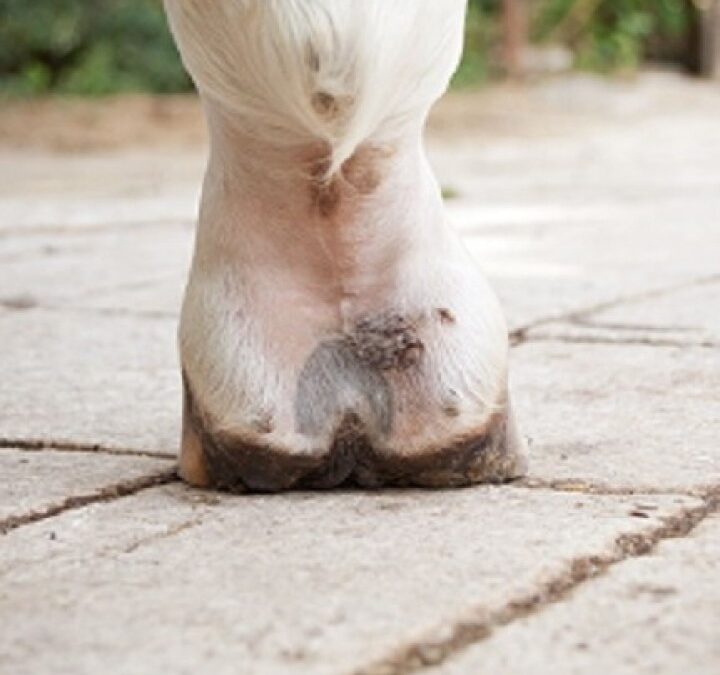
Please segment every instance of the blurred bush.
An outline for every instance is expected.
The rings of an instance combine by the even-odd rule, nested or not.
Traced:
[[[570,47],[575,56],[576,67],[601,71],[635,69],[647,56],[685,58],[686,40],[692,25],[693,13],[692,3],[685,0],[544,0],[536,4],[536,11],[533,22],[535,39],[540,42],[562,43]]]
[[[88,95],[144,90],[160,92],[175,92],[190,89],[190,83],[182,68],[167,28],[161,2],[157,0],[0,0],[0,88],[4,94],[28,95],[49,92]]]
[[[53,92],[65,94],[94,95],[132,91],[177,92],[191,90],[191,84],[181,65],[167,28],[160,0],[0,0],[0,93],[7,95],[29,95]],[[635,68],[647,54],[658,56],[682,54],[684,40],[690,28],[692,12],[690,0],[526,0],[529,6],[532,37],[535,41],[565,44],[574,52],[577,66],[602,71]],[[454,80],[455,87],[476,84],[502,71],[497,47],[502,38],[500,24],[501,0],[469,0],[465,57]]]
[[[501,39],[501,30],[498,18],[500,10],[501,0],[469,0],[468,11],[466,25],[465,48],[463,59],[453,81],[453,86],[460,87],[476,84],[483,81],[496,74],[498,63],[493,51]]]

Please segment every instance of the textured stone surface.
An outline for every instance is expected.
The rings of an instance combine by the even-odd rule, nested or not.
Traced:
[[[720,351],[697,348],[670,348],[629,345],[577,344],[539,342],[522,345],[513,351],[512,382],[515,404],[521,430],[532,438],[530,453],[530,476],[547,480],[568,480],[631,489],[687,490],[720,482]]]
[[[104,445],[108,447],[158,451],[176,454],[180,437],[181,391],[175,344],[175,324],[173,320],[94,315],[75,312],[57,312],[34,309],[26,311],[0,311],[0,343],[3,349],[0,364],[0,437]]]
[[[172,461],[140,457],[117,456],[108,454],[54,451],[27,451],[10,448],[0,448],[0,522],[29,514],[41,512],[60,503],[69,498],[94,494],[112,485],[144,477],[172,467]]]
[[[664,344],[693,345],[720,348],[720,272],[714,282],[697,284],[656,296],[623,303],[609,308],[579,316],[573,321],[555,322],[541,326],[530,332],[530,337],[541,338],[559,337],[582,341],[602,340],[619,342],[628,341]]]
[[[682,540],[662,541],[654,555],[615,563],[599,579],[587,580],[598,560],[615,561],[660,536],[668,521],[699,501],[679,494],[720,485],[720,377],[718,309],[720,230],[720,96],[717,88],[666,76],[644,75],[631,84],[577,76],[522,89],[510,87],[448,99],[433,123],[432,161],[450,192],[449,215],[497,289],[513,329],[530,326],[530,342],[513,351],[514,406],[523,431],[533,438],[530,482],[546,488],[507,487],[441,492],[340,492],[235,498],[191,491],[178,483],[120,498],[104,489],[173,465],[145,457],[0,448],[0,518],[19,517],[23,524],[0,538],[0,674],[55,673],[272,673],[346,674],[394,654],[408,667],[435,658],[470,618],[503,617],[492,636],[463,652],[450,653],[445,673],[713,674],[718,671],[718,516]],[[203,160],[201,151],[160,150],[155,146],[120,153],[64,154],[0,151],[0,446],[23,440],[175,453],[179,438],[180,380],[175,347],[175,320],[190,255]],[[83,507],[75,498],[100,495]]]
[[[326,493],[286,495],[281,497],[217,497],[175,486],[156,489],[109,504],[96,505],[9,533],[0,549],[1,605],[0,662],[15,675],[52,671],[61,653],[64,672],[92,673],[111,662],[114,673],[311,673],[315,675],[349,672],[384,656],[398,645],[438,630],[472,606],[498,608],[552,575],[565,574],[572,559],[611,550],[618,535],[657,528],[660,519],[696,504],[694,500],[678,497],[607,498],[508,488],[485,488],[442,492]],[[651,508],[647,520],[631,516],[639,500]]]
[[[185,220],[195,212],[203,170],[203,152],[171,151],[146,153],[137,149],[131,153],[64,154],[20,152],[4,149],[0,153],[0,173],[4,179],[0,188],[0,235],[25,234],[35,231],[80,230],[91,232],[106,226]]]
[[[680,213],[658,220],[652,217],[652,210],[634,217],[638,222],[627,223],[628,213],[620,209],[617,214],[594,220],[586,218],[572,224],[566,223],[532,227],[527,226],[463,229],[466,244],[489,276],[501,299],[512,329],[529,325],[536,321],[590,308],[596,305],[713,277],[720,272],[716,251],[720,249],[720,229],[716,225],[716,214],[720,209],[720,197],[715,205],[703,200],[706,213],[685,220]],[[716,192],[720,196],[720,178]],[[604,199],[611,200],[613,195],[607,194]]]
[[[523,675],[548,672],[564,675],[611,673],[615,675],[646,675],[669,674],[716,675],[720,669],[720,518],[715,516],[702,525],[688,538],[664,541],[652,555],[623,562],[609,574],[589,583],[567,600],[505,628],[442,667],[428,670],[431,675]]]
[[[720,102],[717,92],[687,82],[679,86],[666,76],[649,76],[628,89],[588,78],[554,82],[526,91],[502,110],[480,106],[467,112],[484,122],[475,138],[458,132],[456,143],[437,143],[431,156],[444,185],[452,187],[459,197],[451,202],[450,215],[466,237],[467,243],[497,287],[513,329],[548,316],[586,308],[592,304],[719,273],[720,230],[716,216],[720,211],[720,128],[716,123]],[[548,106],[556,116],[547,118]]]
[[[0,263],[3,269],[3,282],[0,288],[0,306],[41,306],[66,307],[139,313],[160,313],[172,316],[178,313],[192,250],[193,228],[190,223],[182,224],[140,224],[114,228],[110,227],[89,233],[72,231],[61,233],[32,233],[19,237],[0,238]]]

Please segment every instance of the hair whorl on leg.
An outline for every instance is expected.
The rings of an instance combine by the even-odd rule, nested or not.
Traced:
[[[200,91],[248,132],[275,145],[296,145],[321,141],[330,149],[326,178],[334,176],[364,141],[389,142],[412,124],[420,128],[431,105],[444,91],[461,55],[465,0],[214,0],[165,0],[170,22],[185,63]]]

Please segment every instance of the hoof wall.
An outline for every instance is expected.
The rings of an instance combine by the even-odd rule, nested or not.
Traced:
[[[348,414],[341,424],[327,453],[319,456],[300,455],[278,448],[249,442],[220,433],[210,433],[190,394],[186,389],[180,474],[189,484],[234,492],[275,492],[292,489],[329,489],[347,485],[369,488],[392,487],[416,487],[439,488],[458,487],[481,483],[502,483],[524,476],[527,466],[525,445],[518,433],[511,407],[494,415],[480,432],[450,442],[445,446],[413,454],[394,453],[374,447],[356,415]]]

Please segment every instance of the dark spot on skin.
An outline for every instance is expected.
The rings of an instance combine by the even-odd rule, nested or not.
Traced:
[[[443,404],[443,412],[450,417],[456,417],[460,415],[460,406],[458,394],[454,390],[449,389],[446,395]]]
[[[383,161],[392,155],[392,151],[383,147],[365,146],[360,148],[348,159],[344,162],[338,175],[328,178],[327,174],[330,164],[330,147],[318,150],[320,157],[311,160],[309,167],[311,186],[312,208],[328,219],[337,212],[344,197],[352,198],[371,194],[379,187],[383,177],[382,170]],[[320,114],[330,119],[341,115],[351,105],[351,101],[337,98],[326,92],[317,92],[312,99],[314,109]]]
[[[381,168],[382,162],[390,153],[383,149],[370,146],[366,146],[358,149],[342,166],[342,174],[344,179],[362,195],[366,195],[375,191],[380,185],[382,178]]]
[[[334,96],[327,92],[319,91],[313,94],[311,101],[314,110],[323,117],[332,119],[337,116],[340,111],[339,105],[337,100]]]
[[[361,361],[368,366],[382,371],[393,370],[405,370],[419,363],[424,351],[424,345],[418,336],[416,326],[404,317],[395,313],[388,313],[377,316],[361,319],[347,336],[347,340]]]
[[[456,318],[454,314],[447,308],[438,308],[436,311],[441,322],[445,324],[452,324],[456,323]]]
[[[341,198],[340,188],[337,179],[331,179],[329,183],[318,185],[315,194],[315,205],[321,216],[328,218],[332,216],[338,209],[340,204]]]
[[[331,217],[338,209],[341,201],[341,189],[338,177],[327,178],[326,174],[330,165],[330,159],[327,155],[313,163],[310,170],[312,208],[320,213],[322,217],[327,218]]]
[[[273,422],[271,414],[266,412],[261,415],[256,419],[254,421],[252,425],[254,430],[258,431],[259,433],[268,434],[272,432],[274,428]]]

